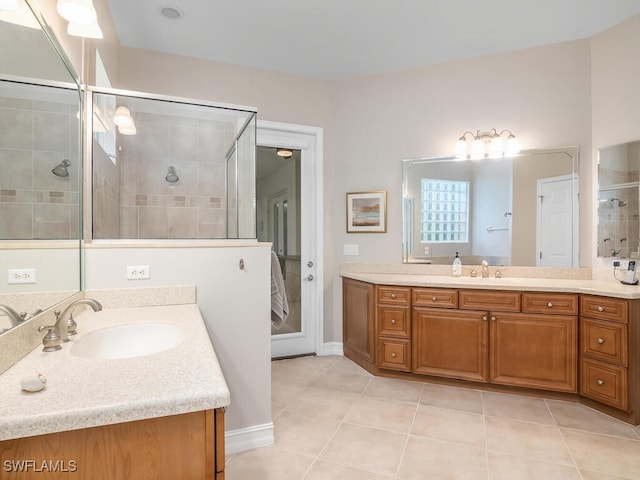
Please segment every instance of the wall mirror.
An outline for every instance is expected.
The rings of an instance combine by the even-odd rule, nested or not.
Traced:
[[[91,89],[86,98],[88,108],[92,108],[92,132],[93,222],[92,238],[97,239],[204,239],[256,238],[255,203],[255,164],[256,112],[179,99],[103,89]]]
[[[599,257],[640,258],[639,196],[640,146],[640,141],[626,143],[605,147],[598,149],[598,240],[597,253]]]
[[[578,267],[578,147],[526,150],[514,157],[497,159],[461,160],[455,157],[403,160],[403,262],[410,263],[451,264],[458,251],[464,265],[479,265],[484,258],[492,265],[558,267]]]
[[[46,23],[27,9],[22,17],[26,25],[18,25],[0,19],[0,144],[0,270],[0,334],[23,322],[81,290],[80,254],[81,94],[77,77]]]

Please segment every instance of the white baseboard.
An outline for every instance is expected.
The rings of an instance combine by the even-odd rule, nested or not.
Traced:
[[[233,454],[260,447],[271,445],[275,443],[274,430],[274,424],[271,422],[267,424],[259,425],[225,432],[225,454]]]
[[[343,355],[343,346],[342,342],[325,342],[321,347],[321,351],[317,354],[322,356],[327,355]]]

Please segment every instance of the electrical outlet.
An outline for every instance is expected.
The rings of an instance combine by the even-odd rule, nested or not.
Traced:
[[[150,278],[150,267],[147,265],[140,266],[126,266],[127,279],[131,280],[148,279]]]
[[[32,284],[36,283],[36,269],[8,269],[8,284]]]
[[[620,267],[620,261],[613,261],[613,267]]]

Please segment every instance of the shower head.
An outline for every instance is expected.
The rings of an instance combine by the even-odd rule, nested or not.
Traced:
[[[51,170],[53,174],[59,177],[68,177],[69,175],[68,167],[72,164],[71,163],[68,159],[64,159],[62,162],[57,165]]]
[[[167,175],[165,176],[165,180],[170,183],[175,183],[179,180],[179,176],[177,174],[174,166],[169,166]]]

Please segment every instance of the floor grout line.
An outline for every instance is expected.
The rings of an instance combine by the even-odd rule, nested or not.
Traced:
[[[398,463],[396,470],[394,477],[393,475],[394,480],[398,480],[400,473],[400,469],[402,465],[408,444],[418,412],[420,405],[420,401],[422,397],[424,390],[424,384],[422,384],[420,392],[414,413],[405,441]]]

